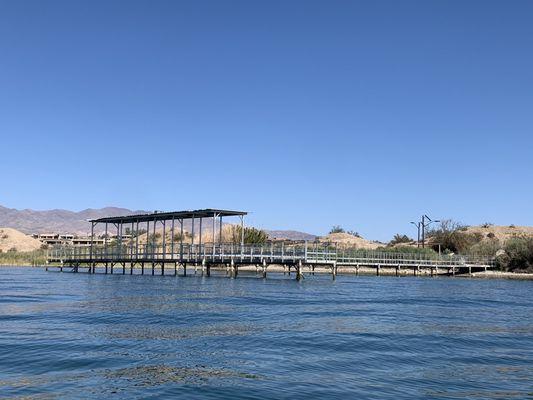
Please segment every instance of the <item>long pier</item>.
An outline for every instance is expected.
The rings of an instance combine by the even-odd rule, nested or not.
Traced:
[[[203,274],[210,277],[212,268],[225,270],[228,276],[237,277],[239,268],[254,267],[256,271],[266,278],[269,267],[280,266],[287,272],[295,271],[296,279],[301,279],[306,271],[314,274],[315,269],[325,270],[335,277],[340,269],[344,272],[359,273],[360,269],[373,268],[378,276],[384,271],[398,275],[419,275],[422,270],[430,271],[430,275],[467,273],[494,268],[492,259],[452,255],[384,252],[343,247],[333,244],[313,242],[273,242],[258,244],[245,244],[244,212],[208,209],[203,210],[148,214],[91,220],[91,239],[95,236],[95,225],[105,224],[104,245],[94,245],[92,239],[90,246],[69,246],[51,249],[48,253],[47,270],[98,273],[125,273],[133,274],[134,270],[155,275],[157,269],[160,275],[168,274],[175,275],[187,274],[187,267],[200,268]],[[241,224],[238,231],[240,243],[223,243],[222,217],[235,216],[240,218]],[[206,217],[211,219],[210,243],[203,241],[203,221]],[[185,219],[190,220],[192,233],[189,244],[185,242],[184,225]],[[116,240],[109,240],[109,225],[117,229]],[[161,243],[156,243],[156,227],[158,223],[162,229]],[[199,221],[199,237],[194,237],[195,221]],[[129,234],[123,234],[123,226],[129,226]],[[139,231],[139,223],[147,225],[144,231]],[[145,234],[147,239],[141,244],[140,237]],[[178,223],[179,233],[174,232]],[[167,240],[167,232],[171,239]]]

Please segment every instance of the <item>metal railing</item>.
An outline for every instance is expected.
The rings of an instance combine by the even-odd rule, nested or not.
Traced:
[[[271,242],[264,244],[202,244],[170,243],[165,245],[143,244],[118,244],[103,246],[68,246],[49,249],[48,258],[49,262],[58,262],[62,263],[75,262],[200,262],[222,263],[232,261],[246,263],[259,263],[265,261],[271,263],[288,263],[301,261],[305,263],[335,263],[349,265],[363,265],[368,264],[379,265],[450,266],[473,265],[481,265],[492,266],[494,261],[490,258],[458,255],[443,255],[427,253],[417,253],[385,252],[374,250],[361,250],[350,248],[340,248],[332,244]]]

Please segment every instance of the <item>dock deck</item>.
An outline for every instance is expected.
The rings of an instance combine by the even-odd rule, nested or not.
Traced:
[[[165,267],[176,270],[180,267],[186,271],[186,266],[201,266],[208,276],[211,266],[229,268],[231,273],[243,265],[250,265],[264,269],[264,276],[269,265],[280,265],[297,272],[297,276],[303,272],[304,268],[326,267],[335,275],[339,267],[351,269],[356,273],[360,267],[376,268],[376,275],[382,268],[409,269],[415,274],[422,269],[430,269],[432,274],[438,274],[439,270],[452,274],[457,272],[485,270],[495,267],[491,259],[449,255],[430,257],[419,254],[399,253],[359,250],[346,248],[341,249],[334,245],[311,243],[286,243],[285,242],[249,245],[227,244],[209,244],[195,245],[182,243],[175,246],[153,246],[149,245],[127,246],[70,247],[57,248],[49,251],[48,256],[49,267],[68,268],[77,272],[81,268],[85,268],[94,273],[97,266],[104,266],[106,271],[116,265],[131,269],[138,267],[144,272],[144,266],[159,267],[164,271]]]

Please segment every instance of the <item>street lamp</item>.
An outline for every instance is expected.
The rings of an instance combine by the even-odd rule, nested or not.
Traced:
[[[432,223],[437,223],[441,221],[439,220],[433,220],[429,217],[427,215],[423,215],[422,218],[421,224],[422,230],[422,246],[424,249],[425,245],[425,228],[429,226]],[[425,223],[426,218],[429,222]]]

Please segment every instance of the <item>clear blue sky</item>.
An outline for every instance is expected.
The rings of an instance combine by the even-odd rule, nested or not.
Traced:
[[[409,222],[424,213],[436,218],[452,218],[466,223],[533,224],[533,1],[70,1],[0,1],[0,69],[1,205],[16,208],[63,208],[75,210],[113,205],[136,209],[165,210],[211,207],[249,210],[249,222],[262,227],[295,229],[323,235],[335,223],[371,238],[387,240],[396,232],[415,234]]]

